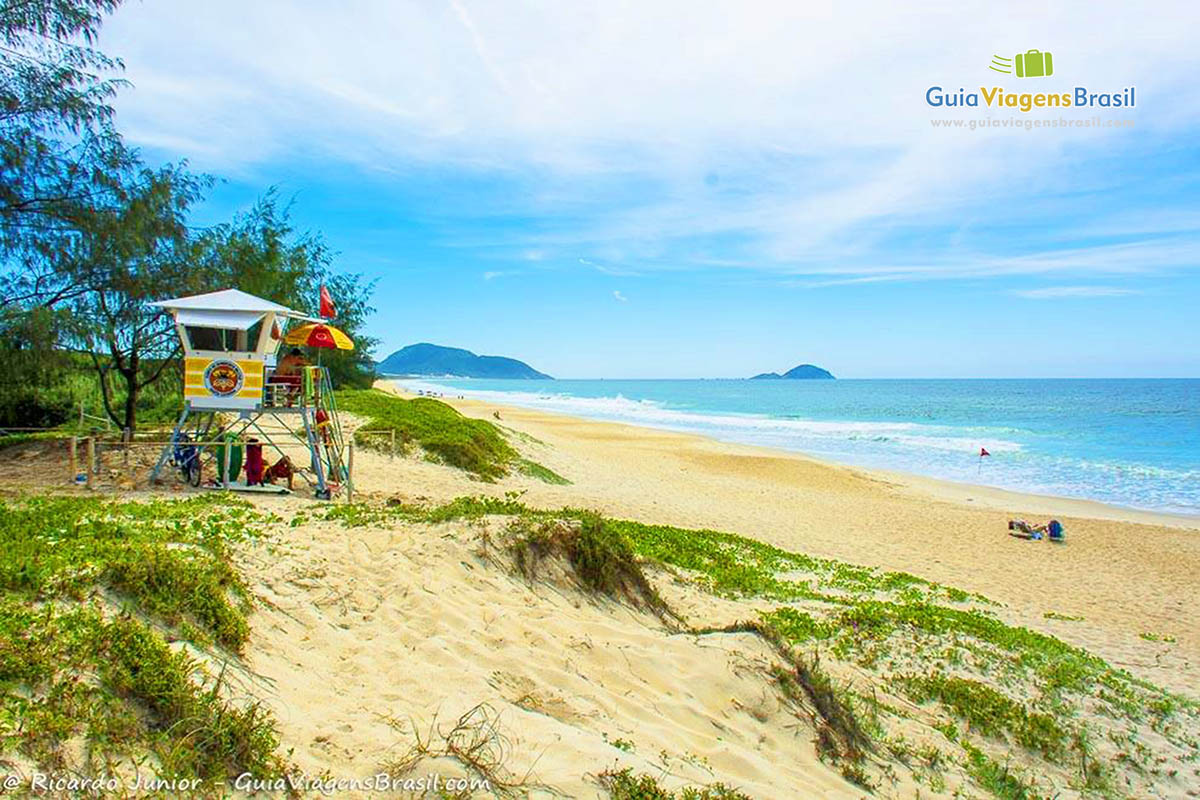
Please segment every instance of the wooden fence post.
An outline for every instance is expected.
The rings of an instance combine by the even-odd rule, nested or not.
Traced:
[[[348,443],[347,472],[347,502],[353,502],[353,494],[354,488],[353,479],[354,457],[354,442],[352,438]]]
[[[86,481],[86,485],[88,489],[93,488],[93,478],[96,467],[96,457],[95,438],[89,436],[86,440],[86,458],[87,462]]]
[[[394,428],[390,432],[390,459],[394,461],[396,454],[396,432]]]
[[[70,483],[74,484],[78,473],[77,446],[77,437],[71,436],[68,442],[68,457],[69,463]]]

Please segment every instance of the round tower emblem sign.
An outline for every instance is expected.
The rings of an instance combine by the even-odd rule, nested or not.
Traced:
[[[211,363],[206,369],[204,375],[204,383],[207,389],[214,395],[223,397],[233,395],[242,389],[244,382],[244,374],[241,368],[234,362],[226,360],[219,360]]]

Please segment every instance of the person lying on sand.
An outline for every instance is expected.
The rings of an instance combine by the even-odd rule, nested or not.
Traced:
[[[1021,538],[1029,540],[1039,540],[1043,538],[1044,526],[1032,525],[1021,518],[1017,520],[1009,520],[1008,525],[1009,534],[1017,538]]]
[[[1045,534],[1051,541],[1064,542],[1064,528],[1058,520],[1052,519],[1043,524],[1031,524],[1021,519],[1008,521],[1008,529],[1011,536],[1031,540],[1041,540]]]

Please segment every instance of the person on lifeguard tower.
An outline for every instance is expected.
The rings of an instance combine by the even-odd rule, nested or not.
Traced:
[[[280,360],[271,378],[271,382],[287,385],[287,406],[292,406],[301,389],[302,381],[302,369],[308,365],[308,361],[303,355],[299,348],[294,348]]]
[[[293,348],[289,353],[280,360],[276,369],[275,374],[281,376],[294,376],[298,378],[300,376],[302,368],[308,365],[308,361],[303,355],[299,348]]]

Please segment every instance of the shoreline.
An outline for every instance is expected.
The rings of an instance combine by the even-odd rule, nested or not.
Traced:
[[[873,479],[896,485],[938,501],[956,503],[996,511],[1011,511],[1018,509],[1025,513],[1072,516],[1200,531],[1200,516],[1119,505],[1098,500],[1009,489],[918,474],[904,471],[842,463],[797,450],[725,440],[701,433],[632,422],[607,420],[517,404],[501,403],[476,398],[446,395],[436,398],[460,410],[477,408],[542,415],[583,422],[693,438],[723,446],[740,448],[780,457],[793,457],[834,469],[849,470]],[[419,396],[404,385],[403,381],[427,382],[431,379],[386,377],[376,380],[375,387],[409,396]]]
[[[585,508],[609,517],[685,529],[730,532],[796,553],[915,576],[986,597],[1000,604],[1005,622],[1050,634],[1179,692],[1194,686],[1200,662],[1200,630],[1189,613],[1200,568],[1200,521],[1075,499],[1026,494],[827,462],[791,451],[725,442],[695,434],[603,421],[467,398],[438,398],[465,415],[504,427],[520,453],[570,481],[568,485],[551,484],[516,472],[495,483],[482,482],[420,459],[361,459],[361,478],[356,480],[365,496],[446,502],[464,495],[518,496],[534,508]],[[1041,522],[1057,517],[1067,530],[1065,546],[1008,536],[1007,521],[1016,518]],[[407,399],[417,396],[384,380],[375,386]]]

